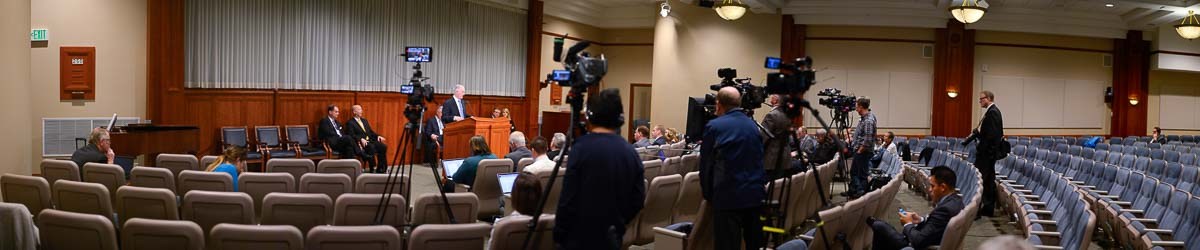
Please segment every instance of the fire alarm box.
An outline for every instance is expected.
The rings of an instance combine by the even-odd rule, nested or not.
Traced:
[[[95,100],[95,47],[64,47],[60,47],[60,100],[64,101],[87,100]]]

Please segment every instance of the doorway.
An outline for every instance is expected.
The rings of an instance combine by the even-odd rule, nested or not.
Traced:
[[[652,99],[651,84],[649,83],[630,83],[630,99],[628,115],[631,122],[627,129],[628,140],[634,143],[634,133],[638,126],[648,126],[650,123],[651,97]]]

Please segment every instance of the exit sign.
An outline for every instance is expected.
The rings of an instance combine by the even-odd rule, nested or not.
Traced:
[[[31,37],[31,41],[48,41],[48,29],[32,29],[31,34],[30,32]]]

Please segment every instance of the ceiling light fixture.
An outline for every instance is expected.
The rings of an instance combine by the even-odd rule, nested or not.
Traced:
[[[1189,10],[1187,16],[1182,19],[1181,24],[1174,25],[1175,29],[1179,35],[1185,39],[1191,40],[1193,39],[1200,38],[1200,18],[1198,20],[1193,10]]]
[[[721,18],[731,21],[740,19],[747,11],[747,6],[739,0],[724,0],[719,3],[714,5],[714,9]]]
[[[659,15],[662,17],[666,17],[670,14],[671,10],[671,6],[666,2],[663,2],[660,6]]]
[[[950,7],[949,10],[953,17],[958,21],[965,24],[969,24],[974,23],[981,19],[988,9],[980,5],[977,0],[964,0],[961,5]]]
[[[1111,8],[1116,6],[1114,5],[1116,4],[1111,3],[1107,3],[1103,6]]]

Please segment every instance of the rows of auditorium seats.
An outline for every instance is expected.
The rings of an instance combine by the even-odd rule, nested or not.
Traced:
[[[1188,142],[1174,142],[1154,148],[1156,144],[1147,144],[1143,141],[1111,140],[1109,144],[1098,144],[1095,149],[1057,142],[1051,148],[1033,139],[1020,138],[1012,154],[1035,160],[1080,189],[1084,200],[1090,204],[1090,209],[1097,214],[1098,223],[1120,246],[1137,249],[1192,249],[1200,245],[1195,239],[1200,233],[1200,196],[1198,169],[1195,165],[1195,155],[1189,152]]]
[[[484,246],[483,240],[492,237],[491,249],[518,249],[522,243],[530,219],[506,219],[494,225],[476,222],[501,214],[499,206],[502,195],[495,178],[479,178],[463,192],[446,194],[449,205],[458,225],[451,225],[439,194],[433,193],[419,195],[408,208],[402,191],[408,176],[401,176],[394,186],[384,227],[364,227],[376,223],[375,212],[388,182],[388,175],[364,173],[356,160],[271,159],[266,162],[263,173],[245,172],[240,174],[236,184],[229,175],[201,170],[215,158],[165,154],[158,157],[158,167],[137,166],[127,175],[119,166],[90,163],[81,168],[71,161],[45,160],[42,164],[42,176],[3,175],[0,180],[3,202],[25,205],[45,234],[80,229],[89,240],[72,242],[62,237],[42,237],[42,244],[49,249],[70,249],[113,244],[143,244],[160,248],[189,248],[207,245],[217,249],[241,249],[256,244],[289,246],[293,249],[345,248],[347,241],[373,241],[387,237],[386,249],[395,249],[406,240],[411,249],[470,249]],[[675,222],[694,221],[699,217],[701,200],[698,169],[699,154],[685,154],[681,150],[644,162],[648,186],[645,207],[628,227],[624,246],[649,244],[654,241],[654,227],[663,227]],[[554,208],[562,185],[559,178],[546,207],[549,215],[541,218],[538,242],[550,247]],[[507,159],[481,161],[477,176],[517,171],[533,162],[525,158],[515,166]],[[146,227],[175,228],[170,235],[156,234]],[[534,172],[546,184],[551,172]],[[357,231],[371,237],[340,237]],[[149,242],[136,240],[141,235]]]
[[[670,144],[649,146],[637,148],[635,150],[643,160],[663,159],[671,157],[682,156],[687,150],[687,144],[683,141]]]
[[[247,149],[246,160],[250,163],[261,163],[276,158],[285,159],[289,158],[310,159],[316,160],[339,157],[338,152],[332,150],[318,138],[312,138],[308,125],[290,125],[282,126],[256,126],[251,130],[244,126],[227,126],[220,129],[222,146],[237,146]]]
[[[963,240],[972,224],[978,211],[978,206],[981,202],[982,176],[967,159],[958,154],[936,148],[931,151],[924,151],[929,153],[928,161],[918,162],[911,162],[903,169],[905,178],[901,179],[918,192],[928,195],[927,191],[930,186],[929,179],[931,167],[942,166],[948,167],[957,175],[955,186],[965,202],[963,211],[951,218],[946,230],[943,235],[939,249],[960,249],[964,247]],[[929,145],[939,145],[948,147],[950,141],[945,138],[920,139]],[[933,203],[930,197],[926,196],[926,200]]]
[[[1081,197],[1082,190],[1072,185],[1067,178],[1059,175],[1051,168],[1044,166],[1041,162],[1014,155],[1010,155],[996,164],[999,183],[998,190],[1003,196],[998,202],[1017,216],[1019,222],[1018,227],[1024,230],[1030,243],[1040,247],[1050,247],[1066,249],[1085,249],[1091,242],[1091,236],[1096,224],[1096,215],[1089,208],[1088,203]]]

